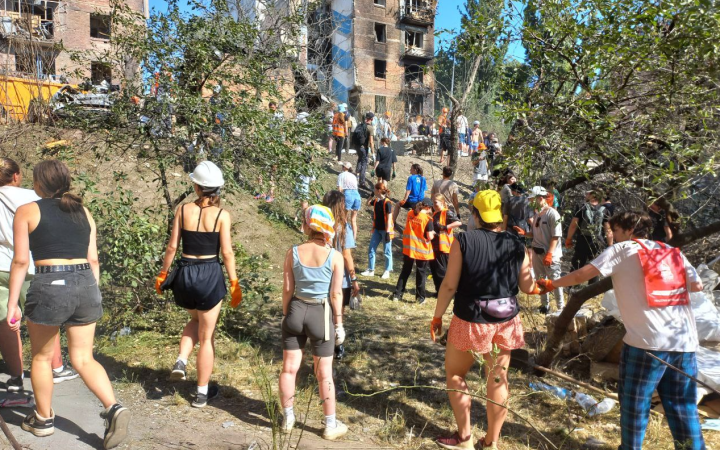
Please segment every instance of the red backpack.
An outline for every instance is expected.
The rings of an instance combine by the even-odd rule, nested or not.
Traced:
[[[689,296],[684,261],[680,249],[669,247],[665,243],[657,242],[662,247],[658,249],[650,249],[638,240],[632,240],[639,244],[641,248],[638,253],[645,277],[645,283],[648,305],[652,307],[683,306],[689,304]]]

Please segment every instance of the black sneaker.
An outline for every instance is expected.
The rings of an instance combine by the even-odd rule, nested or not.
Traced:
[[[105,420],[104,448],[109,449],[113,448],[119,445],[122,441],[126,439],[128,435],[128,427],[131,416],[129,410],[128,410],[117,402],[108,409],[100,413],[100,417]]]
[[[170,375],[170,380],[175,381],[186,380],[186,364],[178,360],[174,365],[172,371]]]
[[[549,311],[548,306],[544,306],[544,305],[539,308],[539,312],[546,315],[548,312]]]
[[[66,381],[74,379],[79,377],[79,374],[72,367],[66,366],[60,373],[53,371],[53,383],[56,384]]]
[[[26,416],[21,426],[22,429],[31,433],[38,437],[43,437],[52,435],[54,432],[54,420],[55,416],[54,411],[51,410],[52,415],[50,418],[43,420],[39,419],[36,411]]]
[[[210,385],[208,391],[208,395],[196,393],[195,400],[190,405],[197,408],[202,408],[206,406],[208,401],[215,398],[219,395],[219,388],[215,385]]]
[[[341,360],[345,357],[345,353],[344,344],[343,346],[342,344],[336,347],[335,348],[335,354],[334,356],[336,360]]]
[[[425,303],[426,300],[425,297],[419,297],[416,299],[417,303],[421,305]]]
[[[8,379],[6,384],[6,388],[8,392],[17,393],[21,393],[24,389],[23,376],[22,375]]]

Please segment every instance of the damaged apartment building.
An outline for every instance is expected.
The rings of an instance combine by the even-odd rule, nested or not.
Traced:
[[[434,22],[437,2],[420,0],[327,0],[312,10],[308,22],[307,67],[321,89],[334,101],[348,104],[351,112],[356,115],[371,110],[380,113],[390,111],[397,122],[418,115],[432,115],[434,107],[434,78],[430,69],[434,53]]]
[[[62,1],[40,0],[0,0],[0,70],[2,75],[7,76],[74,83],[90,80],[95,84],[120,78],[114,71],[137,71],[137,66],[131,61],[124,67],[111,67],[99,61],[92,61],[92,55],[101,55],[109,49],[111,33],[110,12],[110,0],[74,0]],[[126,4],[135,11],[148,16],[148,0],[126,0]],[[72,60],[73,52],[82,52],[89,62],[81,63]]]

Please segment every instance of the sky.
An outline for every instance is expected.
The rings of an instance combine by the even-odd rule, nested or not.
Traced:
[[[458,8],[464,10],[465,0],[439,0],[438,13],[436,17],[435,27],[436,31],[447,30],[454,30],[456,34],[460,27],[460,23],[461,15]],[[517,42],[512,42],[509,48],[507,58],[522,61],[525,59],[525,52],[521,44]],[[166,8],[167,2],[164,0],[149,0],[149,7],[163,12]],[[453,34],[446,32],[440,36],[436,36],[435,41],[436,45],[436,49],[444,42],[446,43],[451,40]]]

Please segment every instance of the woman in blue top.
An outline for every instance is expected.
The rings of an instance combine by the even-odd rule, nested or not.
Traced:
[[[332,365],[335,345],[343,344],[345,336],[342,320],[342,280],[344,268],[342,255],[332,247],[335,230],[335,221],[332,213],[326,206],[314,205],[305,210],[304,229],[308,237],[308,242],[291,248],[286,255],[284,266],[282,305],[283,309],[282,331],[283,367],[279,379],[279,387],[284,419],[281,430],[287,433],[291,432],[295,423],[295,417],[293,408],[296,376],[302,361],[302,351],[309,338],[325,417],[324,439],[334,440],[348,433],[347,426],[335,418],[335,390],[332,375]]]
[[[427,182],[423,175],[423,168],[418,164],[416,163],[411,165],[411,175],[408,179],[404,198],[399,203],[400,206],[408,211],[414,209],[416,203],[420,201],[424,200],[427,187]],[[393,216],[393,223],[397,223],[397,218],[401,209],[396,207]]]

